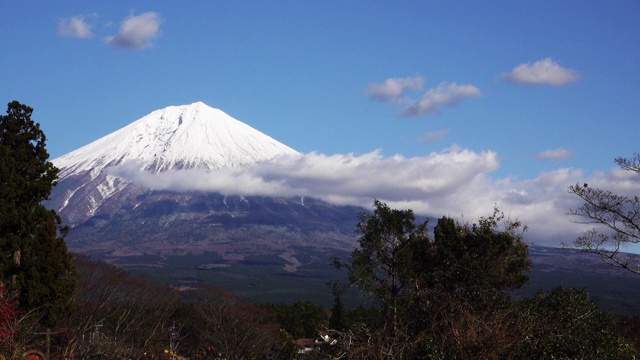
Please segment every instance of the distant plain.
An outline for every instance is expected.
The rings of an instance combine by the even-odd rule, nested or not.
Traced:
[[[332,266],[330,259],[333,255],[346,260],[350,254],[346,251],[330,248],[318,254],[317,248],[295,247],[295,257],[299,263],[295,270],[290,267],[291,261],[277,254],[248,256],[237,262],[229,262],[212,252],[195,255],[191,254],[166,256],[141,256],[111,257],[102,259],[138,274],[145,274],[158,281],[184,290],[197,285],[205,284],[219,286],[243,299],[255,303],[291,303],[298,300],[307,301],[329,308],[333,302],[333,296],[326,282],[347,281],[347,273],[343,270],[339,271]],[[590,254],[576,253],[556,248],[531,246],[529,255],[533,263],[533,270],[529,273],[530,281],[525,288],[515,292],[516,296],[529,296],[542,289],[549,290],[557,286],[585,288],[601,307],[619,315],[631,316],[640,315],[640,277],[603,263],[599,257]],[[366,298],[353,289],[345,294],[344,301],[349,308],[360,304],[371,305]],[[101,258],[94,255],[95,260]]]

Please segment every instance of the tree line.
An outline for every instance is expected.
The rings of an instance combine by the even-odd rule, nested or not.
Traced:
[[[372,212],[361,213],[357,225],[358,245],[347,259],[330,259],[337,268],[348,272],[348,282],[329,284],[334,296],[334,306],[328,310],[308,302],[262,305],[250,304],[213,285],[184,290],[163,286],[108,264],[68,252],[64,239],[67,231],[55,211],[42,207],[56,181],[58,171],[48,160],[45,134],[31,118],[34,109],[14,101],[0,118],[0,359],[22,359],[31,348],[52,359],[292,359],[300,358],[373,359],[629,359],[637,356],[640,333],[638,319],[619,319],[599,309],[585,290],[560,287],[524,298],[515,296],[513,291],[526,285],[531,264],[523,237],[526,227],[506,217],[497,209],[473,223],[466,223],[444,216],[434,225],[416,221],[413,211],[394,209],[375,199]],[[633,260],[620,257],[619,245],[637,240],[637,197],[624,197],[583,184],[568,189],[586,201],[584,206],[569,213],[609,227],[611,235],[595,229],[576,241],[577,250],[596,252],[612,264],[633,270]],[[341,298],[348,289],[359,289],[374,305],[346,309]],[[624,169],[639,173],[640,155],[634,158],[615,160]],[[617,247],[605,246],[612,240]]]

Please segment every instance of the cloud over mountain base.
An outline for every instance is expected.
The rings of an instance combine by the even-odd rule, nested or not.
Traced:
[[[140,170],[139,164],[132,162],[108,169],[109,172],[152,189],[180,191],[205,191],[252,196],[314,197],[334,204],[370,207],[375,197],[396,208],[409,208],[420,214],[438,217],[445,215],[475,221],[479,216],[488,215],[496,205],[513,219],[519,219],[530,228],[527,237],[541,243],[558,245],[561,241],[569,243],[587,228],[571,222],[565,212],[580,205],[579,199],[567,193],[567,187],[584,180],[595,186],[601,185],[623,194],[640,192],[640,185],[628,178],[631,174],[622,170],[596,174],[589,179],[584,179],[581,171],[566,168],[544,173],[531,180],[495,179],[489,175],[499,167],[498,155],[492,150],[478,153],[458,147],[453,147],[421,157],[406,158],[398,155],[384,157],[379,150],[362,155],[346,154],[324,155],[315,152],[299,156],[284,156],[254,165],[210,171],[198,169],[152,173]]]

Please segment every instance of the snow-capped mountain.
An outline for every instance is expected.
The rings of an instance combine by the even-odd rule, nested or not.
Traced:
[[[168,107],[154,112],[100,139],[52,161],[60,169],[58,182],[45,205],[57,211],[70,229],[66,242],[73,251],[97,253],[107,257],[137,254],[162,254],[214,252],[227,261],[237,261],[247,254],[268,253],[289,258],[295,246],[318,248],[349,248],[353,243],[353,231],[359,208],[333,205],[310,198],[302,199],[294,194],[287,198],[232,195],[183,189],[178,191],[149,188],[134,180],[140,172],[156,177],[179,175],[214,177],[217,172],[231,167],[240,172],[245,166],[286,156],[301,156],[298,152],[222,112],[199,102],[189,105]],[[113,169],[126,168],[127,178],[121,177],[122,173]]]
[[[283,155],[299,155],[296,151],[266,135],[235,119],[218,109],[212,108],[201,102],[197,102],[190,105],[173,106],[155,111],[125,127],[72,152],[53,160],[54,165],[60,169],[60,179],[86,172],[96,173],[107,167],[119,165],[128,160],[136,160],[143,170],[161,172],[171,170],[197,168],[216,169],[241,166],[255,163]]]
[[[188,105],[173,106],[157,110],[126,126],[87,145],[53,160],[53,164],[60,169],[58,186],[54,190],[48,205],[62,214],[70,225],[74,226],[98,213],[108,199],[125,196],[136,196],[145,190],[127,180],[115,175],[109,170],[124,164],[132,164],[140,170],[154,173],[176,171],[196,168],[212,170],[249,165],[282,156],[298,156],[298,152],[219,110],[200,102]]]

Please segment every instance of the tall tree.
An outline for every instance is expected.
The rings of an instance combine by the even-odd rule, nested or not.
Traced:
[[[58,316],[68,310],[75,283],[74,271],[64,238],[66,231],[61,225],[61,218],[52,210],[46,209],[41,203],[48,198],[56,182],[58,171],[48,159],[49,155],[46,149],[46,137],[39,124],[31,119],[33,109],[16,101],[8,103],[7,114],[0,116],[0,281],[9,283],[11,290],[17,294],[20,308],[30,310],[40,308],[44,326],[51,327]]]
[[[346,327],[346,310],[343,303],[342,298],[342,291],[334,291],[334,303],[331,310],[331,314],[329,320],[329,328],[338,331],[343,331]]]
[[[417,225],[413,211],[392,209],[385,203],[375,200],[373,213],[361,213],[357,231],[360,235],[358,248],[353,251],[351,263],[348,267],[350,282],[358,287],[368,294],[382,301],[386,308],[387,320],[391,326],[392,338],[398,331],[398,308],[402,306],[411,290],[411,277],[413,266],[414,249],[428,247],[427,222]]]
[[[640,199],[639,195],[629,196],[616,194],[611,191],[590,186],[586,183],[578,184],[569,187],[569,193],[577,195],[585,202],[578,208],[570,210],[568,214],[579,218],[578,223],[592,224],[598,227],[588,231],[574,241],[574,247],[582,251],[599,255],[605,263],[623,268],[640,275],[640,264],[636,255],[623,252],[621,246],[640,243]],[[615,163],[624,170],[640,175],[640,153],[635,153],[632,158],[615,158]],[[636,177],[632,181],[640,181],[640,178]]]

